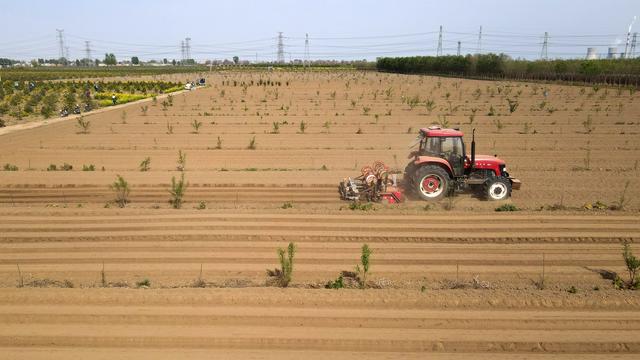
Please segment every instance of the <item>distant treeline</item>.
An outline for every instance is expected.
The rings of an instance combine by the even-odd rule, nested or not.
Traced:
[[[640,86],[640,59],[564,60],[515,60],[504,54],[482,54],[480,55],[454,56],[443,56],[385,57],[377,59],[376,67],[380,71],[384,71],[409,74],[426,74],[460,76],[479,78],[498,78],[522,80],[535,80],[601,83],[617,85],[627,85]]]

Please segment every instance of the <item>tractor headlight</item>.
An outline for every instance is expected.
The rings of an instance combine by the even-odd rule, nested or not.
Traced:
[[[502,170],[505,172],[507,171],[506,165],[505,168],[504,166]]]

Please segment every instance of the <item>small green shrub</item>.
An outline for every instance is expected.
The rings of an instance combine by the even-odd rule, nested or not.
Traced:
[[[146,157],[144,160],[143,159],[139,165],[139,169],[141,172],[145,172],[150,170],[151,157]]]
[[[287,287],[292,279],[293,267],[296,248],[295,244],[292,242],[288,244],[288,246],[286,251],[280,247],[277,251],[280,264],[280,269],[267,270],[267,275],[271,277],[275,278],[277,285],[281,287]]]
[[[87,134],[89,133],[89,130],[91,122],[88,120],[84,120],[84,118],[83,116],[79,116],[81,117],[77,118],[77,126],[81,129],[80,133]]]
[[[333,281],[329,281],[325,286],[325,288],[330,289],[340,289],[344,288],[344,279],[342,275],[340,275],[337,279]]]
[[[575,286],[571,286],[571,287],[567,289],[567,293],[568,292],[572,294],[576,294],[578,291],[576,287]]]
[[[280,207],[283,209],[288,209],[293,208],[293,204],[290,202],[286,202]]]
[[[251,150],[255,150],[257,146],[256,140],[255,136],[253,136],[247,148]]]
[[[4,171],[18,171],[18,166],[12,164],[6,163],[3,167]]]
[[[182,205],[184,195],[186,191],[188,185],[184,179],[184,173],[182,173],[179,181],[176,181],[175,175],[172,179],[171,187],[169,192],[171,196],[170,203],[174,209],[180,209]]]
[[[136,282],[136,285],[138,288],[143,287],[151,287],[151,281],[148,279],[146,278],[140,281]]]
[[[95,166],[94,164],[84,165],[83,163],[82,171],[95,171]]]
[[[202,122],[197,120],[198,119],[194,119],[191,124],[192,128],[194,129],[193,133],[196,134],[200,133],[199,132],[199,130],[203,123]]]
[[[353,202],[349,205],[349,209],[354,211],[357,210],[364,211],[375,210],[374,204],[372,203],[365,203]]]
[[[110,185],[111,189],[115,192],[116,196],[115,202],[119,207],[124,208],[129,201],[128,198],[130,191],[129,185],[127,181],[121,176],[117,174],[117,178],[114,183]]]
[[[638,289],[640,286],[640,280],[638,277],[638,273],[640,270],[640,259],[633,255],[631,248],[629,244],[625,242],[623,246],[623,256],[627,270],[629,278],[627,282],[627,288],[632,289]]]
[[[177,170],[180,171],[184,172],[186,168],[186,162],[187,154],[182,152],[182,150],[179,150],[178,158],[177,163]]]
[[[198,204],[197,209],[199,210],[203,210],[207,208],[207,203],[204,201],[200,201]]]
[[[494,209],[497,212],[512,212],[521,210],[515,205],[513,204],[504,204]]]
[[[360,282],[360,286],[363,290],[366,286],[366,279],[369,272],[370,264],[370,258],[372,251],[367,244],[364,244],[361,249],[361,264],[356,266],[356,272],[358,276]]]

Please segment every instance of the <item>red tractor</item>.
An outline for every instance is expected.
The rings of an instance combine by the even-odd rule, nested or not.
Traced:
[[[457,190],[471,190],[482,195],[489,200],[503,200],[510,197],[512,189],[518,190],[522,184],[519,180],[511,177],[507,171],[505,162],[495,156],[475,155],[475,128],[472,137],[470,158],[465,152],[462,132],[456,129],[443,129],[439,127],[433,126],[428,128],[422,128],[416,141],[412,147],[419,144],[418,148],[410,153],[411,162],[405,168],[404,177],[406,190],[410,190],[424,200],[431,201],[439,200]]]

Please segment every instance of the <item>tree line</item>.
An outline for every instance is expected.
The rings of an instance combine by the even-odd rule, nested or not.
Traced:
[[[610,59],[588,60],[577,59],[533,60],[513,59],[506,55],[489,53],[463,56],[444,56],[382,57],[377,59],[376,66],[377,70],[382,71],[411,74],[425,74],[496,78],[542,80],[553,80],[583,82],[609,83],[636,86],[640,85],[640,59]]]

